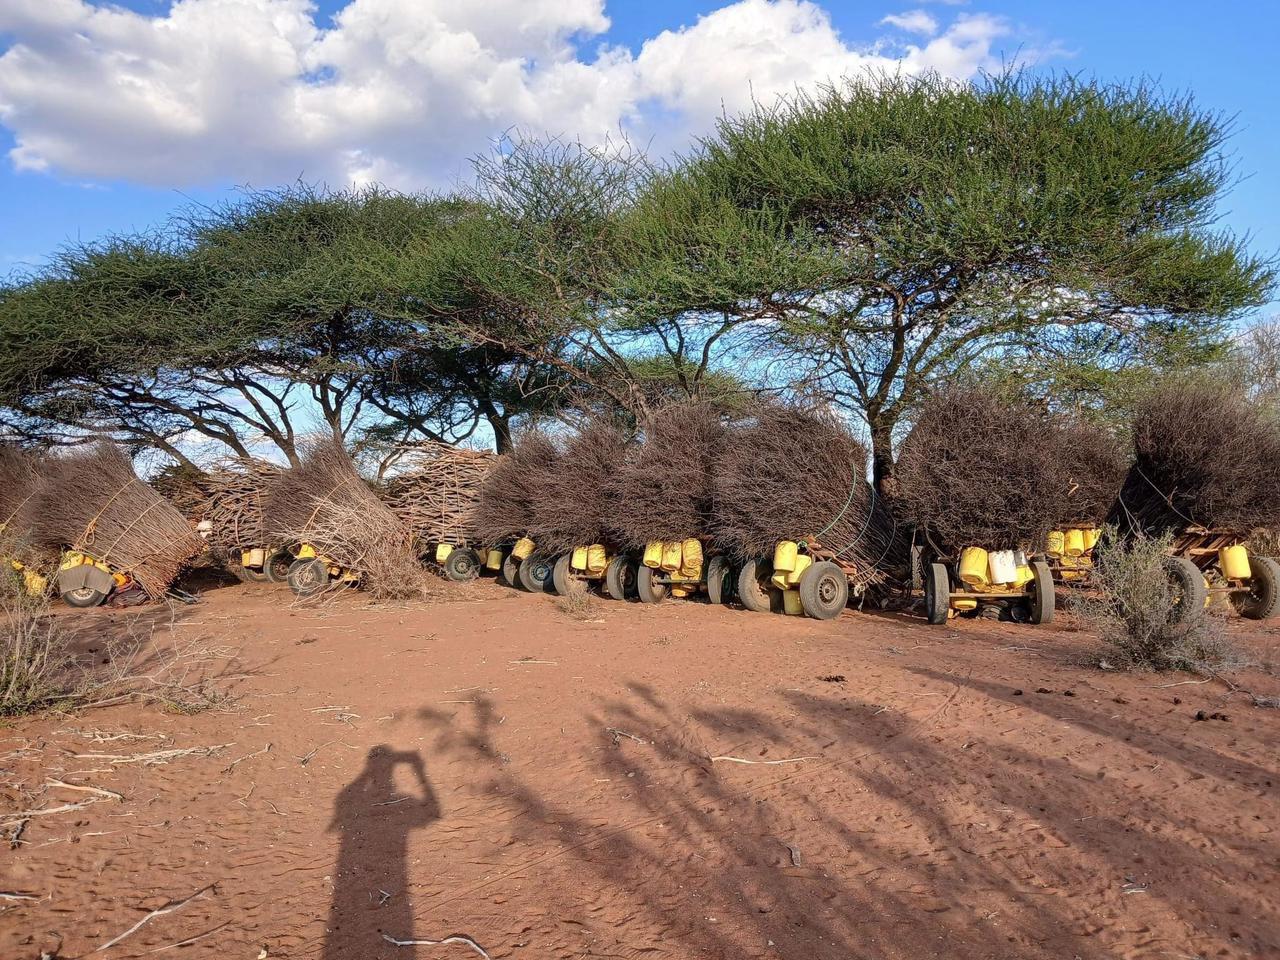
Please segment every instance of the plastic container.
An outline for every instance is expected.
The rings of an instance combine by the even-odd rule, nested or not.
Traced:
[[[775,548],[773,560],[773,567],[775,571],[789,572],[794,570],[798,553],[798,545],[793,541],[780,541]]]
[[[516,541],[511,550],[511,555],[518,560],[522,561],[528,558],[535,548],[534,542],[525,536]]]
[[[950,609],[957,611],[971,611],[977,608],[978,602],[976,598],[954,597],[949,601]]]
[[[681,576],[690,579],[701,579],[703,567],[703,551],[701,542],[693,537],[683,541],[681,548],[682,558],[679,570]]]
[[[644,551],[642,561],[643,565],[650,568],[656,569],[660,568],[662,563],[663,545],[661,541],[655,541],[647,544]]]
[[[436,548],[435,553],[435,561],[438,563],[444,563],[454,550],[453,545],[446,543],[439,543]]]
[[[1084,545],[1086,552],[1092,551],[1100,539],[1101,535],[1101,530],[1097,528],[1085,528],[1083,532]]]
[[[1219,554],[1219,565],[1223,574],[1227,579],[1236,580],[1248,580],[1253,576],[1247,550],[1244,544],[1221,548]]]
[[[503,558],[501,550],[493,548],[487,551],[485,562],[485,568],[491,571],[497,571],[502,567]]]
[[[253,549],[242,551],[241,558],[242,566],[254,568],[264,566],[265,562],[265,550],[262,548],[253,548]]]
[[[983,587],[988,584],[988,570],[989,564],[987,551],[980,547],[967,547],[961,553],[959,567],[959,577],[965,583],[971,586]]]
[[[1048,533],[1046,539],[1046,552],[1049,556],[1058,557],[1062,556],[1065,551],[1065,533],[1060,530],[1053,530]]]
[[[1079,557],[1085,553],[1084,531],[1076,528],[1065,531],[1065,541],[1064,552],[1066,556],[1073,557]]]
[[[785,575],[787,589],[793,588],[798,586],[800,579],[803,574],[813,563],[813,558],[807,554],[797,555],[795,568]]]
[[[608,563],[608,557],[605,547],[600,544],[592,544],[586,548],[586,563],[585,568],[589,573],[596,575],[604,573]]]
[[[991,551],[988,555],[988,570],[991,583],[1004,584],[1009,584],[1015,581],[1017,574],[1017,566],[1013,550]]]
[[[668,573],[676,572],[680,569],[683,558],[682,542],[678,541],[663,542],[661,568]]]
[[[799,591],[794,589],[783,590],[783,610],[786,615],[797,616],[804,616],[804,611]]]

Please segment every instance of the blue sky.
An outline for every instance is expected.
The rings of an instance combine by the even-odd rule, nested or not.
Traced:
[[[1273,102],[1278,88],[1274,42],[1280,31],[1280,8],[1268,2],[1130,3],[1075,0],[1071,3],[974,0],[967,4],[855,2],[828,2],[819,5],[844,44],[859,51],[878,41],[891,43],[890,52],[915,39],[880,23],[885,16],[922,9],[945,30],[954,19],[982,15],[1002,18],[1006,32],[990,41],[989,56],[1005,61],[1032,54],[1036,69],[1071,70],[1105,78],[1150,77],[1167,89],[1192,92],[1202,106],[1235,116],[1236,133],[1229,145],[1241,180],[1221,208],[1224,227],[1251,235],[1254,249],[1270,255],[1280,250],[1280,194],[1270,180],[1280,164],[1280,115]],[[54,67],[19,78],[30,99],[25,119],[0,122],[0,152],[8,156],[18,134],[43,120],[39,111],[69,110],[62,135],[102,118],[97,131],[60,154],[76,158],[68,164],[48,163],[45,170],[17,169],[11,159],[0,160],[0,275],[36,264],[62,243],[149,226],[190,200],[207,202],[226,197],[238,181],[268,187],[296,176],[332,178],[325,156],[289,152],[289,144],[272,143],[273,163],[253,163],[254,140],[232,124],[209,151],[210,168],[202,170],[188,158],[165,166],[163,128],[138,129],[135,176],[128,115],[113,116],[111,97],[93,87],[90,73],[68,80],[70,92],[41,99],[42,88],[61,80]],[[436,113],[383,125],[368,176],[410,186],[444,182],[464,168],[461,157],[484,148],[484,137],[501,133],[501,116],[486,134],[482,121],[443,130],[437,140],[423,146],[412,138],[430,135]],[[647,40],[689,25],[726,4],[659,1],[605,4],[610,27],[575,30],[572,16],[564,21],[579,61],[596,61],[602,50],[625,48],[638,58]],[[49,41],[41,35],[55,29],[34,2],[26,13],[0,17],[0,49]],[[704,76],[694,73],[682,91],[662,93],[684,113],[671,135],[677,139],[706,126]],[[609,116],[607,102],[586,120],[576,117],[571,86],[560,105],[541,114],[567,130]],[[653,93],[666,79],[660,62],[645,83],[649,128],[638,120],[636,129],[663,132]],[[159,0],[132,0],[122,5],[149,16],[164,16],[169,6]],[[346,3],[323,0],[314,14],[323,27]],[[553,56],[550,42],[512,53],[529,61]],[[252,89],[227,111],[254,111]],[[590,23],[593,0],[575,0],[583,22]],[[0,118],[5,117],[5,76],[0,72]],[[217,172],[242,160],[245,169],[221,177]],[[551,101],[546,87],[534,87],[533,100]],[[265,112],[250,129],[269,127],[273,121]],[[67,106],[81,83],[85,102]],[[423,158],[406,169],[403,156]],[[516,43],[503,34],[494,44]],[[356,63],[350,51],[335,54]],[[95,154],[111,160],[95,166]],[[1263,312],[1280,312],[1278,303]]]

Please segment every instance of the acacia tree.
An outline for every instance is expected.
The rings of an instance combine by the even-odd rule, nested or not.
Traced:
[[[750,249],[774,249],[799,282],[777,284],[774,272],[733,307],[738,316],[777,318],[770,334],[777,349],[804,364],[811,382],[865,419],[872,443],[874,475],[880,483],[892,474],[894,430],[932,385],[983,358],[1024,356],[1069,339],[1114,351],[1095,360],[1152,348],[1210,350],[1230,320],[1264,300],[1274,278],[1272,264],[1248,253],[1242,242],[1213,229],[1214,204],[1229,180],[1222,149],[1227,129],[1222,119],[1144,85],[1105,85],[1064,78],[1005,74],[962,86],[934,77],[879,77],[852,81],[726,119],[672,177],[683,178],[725,208],[752,212],[765,237]],[[667,207],[671,235],[684,255],[667,257],[690,285],[703,268],[708,226],[676,205]]]

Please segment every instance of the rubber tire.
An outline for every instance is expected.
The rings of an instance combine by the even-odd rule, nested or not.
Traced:
[[[84,587],[61,594],[61,598],[65,604],[71,607],[83,609],[97,607],[106,601],[109,594],[89,587]]]
[[[951,585],[949,571],[944,563],[930,563],[925,572],[925,587],[924,592],[926,617],[929,624],[936,625],[946,624],[950,607],[950,599]]]
[[[520,561],[508,552],[504,557],[499,573],[499,579],[507,586],[518,589],[524,589],[519,578]]]
[[[260,583],[269,582],[269,574],[263,569],[257,569],[249,567],[239,566],[235,568],[238,578],[245,582],[256,583]]]
[[[634,560],[619,556],[612,559],[606,569],[605,576],[605,586],[607,594],[613,599],[623,601],[635,599],[637,595],[636,590],[636,584],[637,574]]]
[[[264,576],[267,581],[275,583],[287,583],[289,570],[297,558],[287,549],[281,548],[270,555],[264,565]]]
[[[288,586],[296,596],[305,598],[316,595],[328,589],[330,582],[330,576],[327,564],[319,558],[296,559],[290,567],[287,579]]]
[[[1249,557],[1253,574],[1249,582],[1250,593],[1246,595],[1232,594],[1232,602],[1242,617],[1254,620],[1268,620],[1280,615],[1280,563],[1268,557]]]
[[[564,554],[555,561],[552,572],[552,585],[555,593],[560,596],[565,597],[569,596],[571,585],[574,579],[571,567],[571,554]]]
[[[719,554],[711,557],[707,564],[706,573],[706,585],[709,602],[716,605],[727,604],[733,598],[736,578],[731,564],[726,556]]]
[[[534,553],[519,564],[519,570],[518,574],[521,585],[526,591],[533,593],[542,593],[549,592],[552,588],[553,563],[547,556]]]
[[[1029,622],[1034,625],[1050,624],[1054,619],[1056,599],[1054,583],[1051,570],[1047,562],[1042,560],[1032,561],[1031,567],[1034,575],[1033,584],[1033,591],[1030,602]]]
[[[475,579],[479,576],[479,572],[482,561],[477,551],[467,548],[456,548],[449,553],[442,566],[446,577],[450,580],[456,582],[467,582]]]
[[[744,608],[753,612],[782,612],[782,592],[768,583],[773,571],[771,561],[757,558],[746,561],[740,570],[737,580],[737,595]]]
[[[1172,556],[1166,559],[1166,567],[1175,596],[1176,609],[1175,610],[1174,623],[1185,623],[1204,611],[1207,598],[1207,587],[1203,575],[1198,567],[1188,558]]]
[[[636,583],[637,594],[641,603],[652,604],[660,603],[667,598],[669,590],[668,585],[654,582],[655,569],[641,565],[637,572]]]
[[[809,566],[801,576],[798,585],[802,607],[806,616],[819,620],[829,620],[838,617],[848,604],[849,584],[847,575],[838,565],[830,561],[820,561]]]

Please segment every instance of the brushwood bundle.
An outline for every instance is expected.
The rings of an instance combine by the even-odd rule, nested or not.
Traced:
[[[208,498],[210,490],[209,485],[210,478],[207,472],[185,463],[168,465],[153,476],[149,482],[153,489],[175,506],[188,519],[200,521],[202,508]]]
[[[534,471],[529,478],[530,511],[528,533],[540,549],[553,553],[564,553],[578,546],[594,544],[617,546],[613,528],[616,505],[610,495],[609,480],[627,459],[628,437],[613,423],[601,417],[590,420],[565,441],[552,470]]]
[[[34,547],[31,525],[33,515],[30,506],[42,481],[42,456],[12,445],[0,445],[0,559],[15,559],[27,563],[48,561],[48,551],[39,551]]]
[[[862,584],[900,575],[910,545],[884,500],[867,481],[867,449],[830,413],[781,404],[765,406],[725,442],[715,483],[715,539],[741,559],[771,555],[779,540],[815,541],[839,560],[855,567]]]
[[[1139,406],[1133,424],[1134,460],[1111,518],[1123,532],[1143,532],[1155,535],[1197,526],[1245,535],[1280,525],[1280,429],[1272,412],[1249,400],[1240,389],[1226,384],[1180,380],[1158,389]]]
[[[475,510],[482,485],[497,462],[497,457],[489,452],[461,448],[434,441],[423,441],[407,447],[401,462],[403,468],[385,486],[384,501],[412,531],[420,547],[433,543],[476,543]]]
[[[237,459],[220,462],[208,471],[203,482],[206,498],[194,507],[194,516],[210,525],[208,541],[211,552],[222,559],[236,558],[240,551],[278,545],[271,542],[267,532],[264,517],[264,500],[267,491],[284,468],[266,461]]]
[[[710,538],[715,475],[728,431],[718,408],[709,403],[685,402],[668,404],[655,410],[640,442],[620,464],[609,484],[612,520],[622,547],[640,551],[650,542]]]
[[[475,507],[474,530],[482,543],[492,546],[501,544],[526,535],[532,523],[532,502],[538,490],[543,489],[548,476],[553,476],[559,451],[550,438],[540,431],[529,431],[516,440],[512,451],[500,457],[482,485]]]
[[[28,505],[34,535],[43,546],[81,551],[110,566],[114,571],[130,575],[151,599],[161,599],[186,565],[203,550],[203,542],[183,515],[149,485],[138,478],[128,457],[112,443],[103,443],[66,456],[48,458],[45,464],[45,479]]]
[[[1040,405],[1008,398],[981,388],[955,388],[927,399],[900,449],[892,481],[898,515],[912,522],[942,552],[950,555],[971,544],[991,549],[1038,548],[1049,530],[1069,522],[1095,522],[1103,516],[1114,495],[1123,462],[1109,434],[1067,416],[1054,414]]]
[[[424,584],[423,571],[416,560],[410,529],[379,497],[359,474],[350,456],[339,442],[326,438],[306,442],[300,464],[281,471],[269,486],[263,502],[266,535],[273,544],[305,543],[311,545],[319,555],[360,576],[362,586],[377,598],[414,596],[420,593]]]

